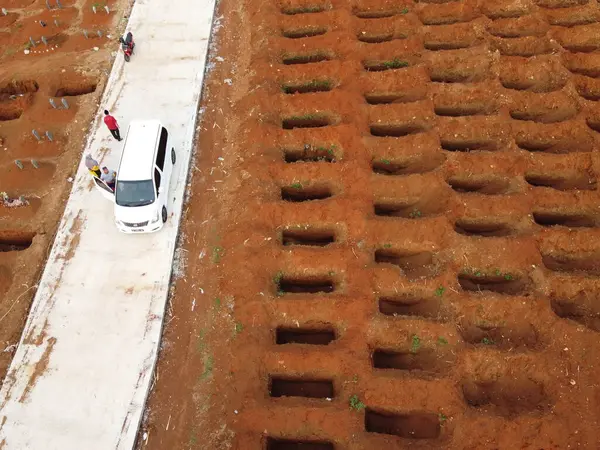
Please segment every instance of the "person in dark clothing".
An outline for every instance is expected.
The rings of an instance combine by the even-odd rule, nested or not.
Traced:
[[[104,120],[104,122],[111,133],[116,140],[121,141],[122,139],[120,136],[119,127],[117,122],[115,118],[111,115],[110,115],[108,110],[103,111],[105,115]]]

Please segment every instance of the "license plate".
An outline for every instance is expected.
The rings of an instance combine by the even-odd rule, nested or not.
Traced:
[[[143,232],[143,229],[141,228],[132,228],[131,231],[134,232]]]

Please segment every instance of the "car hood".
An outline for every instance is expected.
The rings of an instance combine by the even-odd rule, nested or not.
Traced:
[[[115,207],[114,211],[116,220],[129,223],[139,223],[147,221],[151,222],[156,216],[157,207],[158,203],[156,201],[149,205],[133,207],[127,207],[121,206],[115,203]]]

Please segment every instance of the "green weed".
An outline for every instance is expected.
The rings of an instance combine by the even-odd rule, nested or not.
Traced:
[[[400,13],[403,14],[407,14],[409,11],[409,9],[407,8],[405,8],[401,10]]]
[[[422,212],[419,210],[415,208],[409,215],[410,218],[420,218],[422,216]]]
[[[495,344],[494,340],[490,338],[484,337],[481,342],[482,344],[487,345],[493,345]]]
[[[413,335],[411,345],[410,352],[414,354],[415,353],[418,351],[421,345],[421,341],[419,337],[417,335]]]
[[[443,286],[439,286],[435,291],[435,295],[439,297],[440,297],[444,294],[445,290],[445,287]]]
[[[281,280],[283,277],[283,272],[280,271],[274,276],[273,281],[276,287],[277,291],[277,295],[280,296],[284,294],[284,292],[282,291],[280,286]]]
[[[445,414],[441,413],[439,413],[439,420],[442,425],[447,419],[447,416]]]
[[[242,332],[244,327],[243,328],[243,324],[236,322],[235,327],[235,331],[234,336],[236,336]]]
[[[212,258],[214,263],[217,264],[219,263],[223,255],[223,248],[218,246],[213,248],[213,258]]]
[[[290,183],[290,187],[294,189],[302,189],[303,186],[302,185],[300,182],[295,182],[291,184]]]
[[[387,243],[382,246],[385,248],[391,248],[392,246],[391,244]]]
[[[350,397],[349,402],[350,408],[356,411],[359,411],[365,408],[365,404],[362,402],[360,400],[356,394],[355,394]]]
[[[448,343],[447,339],[441,336],[439,336],[437,340],[437,343],[440,345],[447,345]]]

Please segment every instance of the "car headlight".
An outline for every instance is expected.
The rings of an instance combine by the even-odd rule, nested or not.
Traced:
[[[157,211],[155,216],[153,220],[152,219],[152,223],[153,223],[157,222],[160,218],[159,212]]]

